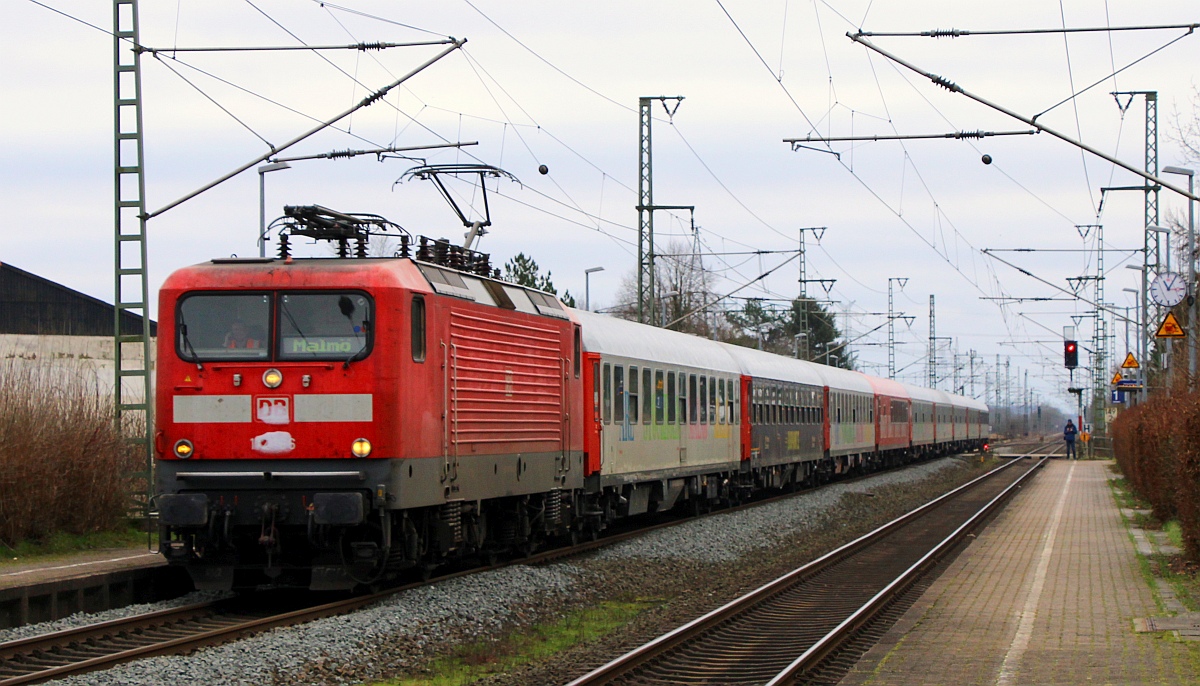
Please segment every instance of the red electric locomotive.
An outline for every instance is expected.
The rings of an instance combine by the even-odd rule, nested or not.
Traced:
[[[176,271],[161,289],[156,441],[158,506],[163,527],[162,551],[172,561],[186,565],[200,589],[272,584],[334,589],[369,583],[386,570],[437,565],[449,556],[532,547],[542,536],[570,533],[583,480],[582,436],[570,420],[583,412],[579,328],[556,299],[491,277],[485,256],[424,238],[412,259],[221,259]],[[298,223],[291,233],[337,240],[343,254],[365,239],[369,221],[319,208],[288,208]]]

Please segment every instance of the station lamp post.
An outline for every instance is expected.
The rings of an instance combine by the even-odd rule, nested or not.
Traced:
[[[595,272],[604,271],[605,267],[600,266],[596,267],[588,268],[584,270],[585,278],[585,310],[591,312],[590,303],[590,274]]]
[[[1190,388],[1194,383],[1196,368],[1197,345],[1196,340],[1197,331],[1196,322],[1196,294],[1195,242],[1194,201],[1188,197],[1188,239],[1187,256],[1189,293],[1188,306],[1188,319],[1190,331],[1188,335],[1188,357],[1189,361],[1188,372],[1188,384]],[[1194,194],[1194,170],[1175,166],[1168,166],[1161,168],[1164,173],[1178,174],[1187,176],[1189,196]]]
[[[270,172],[288,169],[292,167],[286,162],[277,162],[259,166],[257,169],[260,179],[260,228],[258,238],[259,256],[264,258],[266,249],[265,238],[266,227],[265,216],[265,175]]]

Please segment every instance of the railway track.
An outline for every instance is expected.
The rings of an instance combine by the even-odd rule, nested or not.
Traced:
[[[698,517],[684,517],[529,556],[489,566],[483,566],[440,575],[429,581],[414,582],[372,593],[315,604],[307,595],[280,601],[278,594],[206,602],[124,618],[0,644],[0,686],[16,686],[106,669],[124,662],[155,656],[185,653],[203,647],[222,644],[277,627],[287,626],[354,611],[390,596],[425,584],[498,568],[511,564],[542,564],[591,551],[660,529],[694,520]],[[806,489],[715,511],[700,517],[715,516],[792,497],[814,489]],[[840,481],[848,483],[880,473],[876,472]]]
[[[567,686],[700,684],[749,685],[805,683],[856,634],[863,630],[1001,504],[1027,478],[1043,465],[1049,454],[1041,454],[1036,462],[1012,461],[830,553],[620,657],[574,681]]]

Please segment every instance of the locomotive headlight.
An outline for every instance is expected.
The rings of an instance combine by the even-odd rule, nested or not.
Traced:
[[[174,444],[173,451],[176,456],[181,459],[189,459],[194,453],[194,447],[191,441],[185,439],[181,439]]]
[[[272,389],[280,386],[283,379],[282,373],[278,370],[273,368],[265,371],[262,378],[264,385]]]
[[[355,457],[364,458],[370,455],[372,448],[370,441],[364,438],[359,438],[353,441],[351,449],[352,453]]]

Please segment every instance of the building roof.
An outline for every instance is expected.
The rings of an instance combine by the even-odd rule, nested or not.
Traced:
[[[86,336],[113,336],[115,306],[98,299],[0,261],[0,334],[61,335]],[[122,334],[140,334],[142,329],[141,318],[127,311],[122,318]],[[150,321],[151,336],[157,335],[157,322]]]

